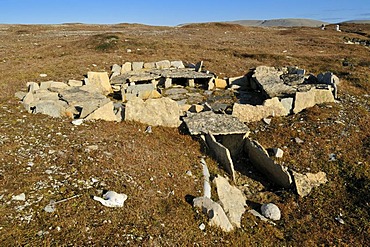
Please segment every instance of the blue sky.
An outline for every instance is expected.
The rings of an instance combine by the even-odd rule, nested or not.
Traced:
[[[52,24],[78,22],[84,23],[103,24],[126,23],[139,23],[153,25],[165,25],[172,26],[184,23],[197,22],[244,20],[260,20],[284,18],[307,18],[325,21],[333,23],[356,19],[370,19],[370,0],[278,0],[163,0],[0,0],[0,23],[7,24]]]

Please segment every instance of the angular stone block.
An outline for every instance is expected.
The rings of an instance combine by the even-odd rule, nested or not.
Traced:
[[[179,119],[179,108],[178,104],[174,101],[166,97],[158,99],[149,99],[145,102],[139,98],[134,98],[126,103],[125,112],[125,120],[127,121],[131,120],[136,121],[150,125],[155,126],[178,127],[181,123]]]
[[[156,68],[159,69],[166,69],[170,68],[171,64],[169,60],[161,60],[163,61],[159,61],[154,64],[156,64]]]

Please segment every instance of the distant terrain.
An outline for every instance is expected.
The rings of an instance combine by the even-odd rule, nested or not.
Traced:
[[[336,23],[331,23],[318,20],[311,19],[289,18],[284,18],[282,19],[259,20],[242,20],[230,21],[226,21],[226,23],[238,24],[243,26],[258,27],[319,27],[323,24],[325,25],[334,24],[338,24]],[[368,24],[370,23],[370,20],[350,20],[344,22],[338,23],[340,24],[345,23]],[[182,24],[178,26],[188,25],[186,24]]]

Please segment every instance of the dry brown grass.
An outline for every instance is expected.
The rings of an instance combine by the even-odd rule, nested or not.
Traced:
[[[303,244],[307,246],[366,246],[370,232],[369,191],[370,187],[369,150],[370,121],[369,110],[369,80],[369,49],[363,46],[344,44],[344,37],[369,39],[370,25],[342,25],[342,32],[309,28],[249,28],[236,25],[214,23],[175,27],[151,27],[140,25],[56,25],[52,26],[0,25],[0,145],[0,195],[4,195],[0,202],[0,240],[2,246],[97,245],[172,245],[279,246]],[[316,189],[306,198],[299,198],[290,191],[280,192],[268,185],[264,191],[258,191],[249,199],[260,204],[271,199],[281,207],[283,216],[276,226],[263,223],[248,213],[243,214],[242,229],[227,234],[209,226],[204,233],[197,226],[207,219],[196,212],[185,200],[186,195],[198,196],[202,187],[199,158],[202,154],[199,143],[173,129],[155,127],[151,135],[143,133],[146,126],[132,122],[113,123],[99,122],[74,127],[66,120],[54,119],[41,115],[31,115],[25,112],[13,96],[16,91],[24,90],[27,81],[82,79],[88,70],[109,71],[112,64],[127,61],[157,61],[162,59],[179,60],[194,62],[204,59],[206,68],[221,76],[238,76],[247,73],[250,68],[260,65],[286,66],[297,65],[312,73],[332,71],[340,77],[342,83],[339,94],[340,103],[316,106],[294,116],[273,119],[269,126],[259,123],[251,124],[252,136],[267,147],[286,147],[283,162],[297,171],[325,171],[330,182]],[[109,189],[127,193],[129,197],[123,209],[107,209],[89,198],[97,193],[97,189]],[[23,192],[29,198],[43,195],[42,200],[18,212],[13,208],[23,203],[8,202],[12,196]],[[55,213],[47,213],[42,210],[50,199],[59,200],[76,194],[83,196],[58,205]],[[207,158],[212,174],[223,173],[214,160]],[[105,183],[86,188],[85,183],[94,177]],[[59,187],[35,188],[39,180],[51,185],[60,182]],[[32,214],[33,218],[28,224],[16,216]],[[334,219],[341,212],[346,223],[342,226]],[[88,145],[98,145],[99,151],[85,152]],[[298,136],[306,142],[298,145],[291,139]],[[330,152],[337,155],[337,161],[328,162]],[[44,172],[49,169],[58,169],[51,176]],[[29,160],[34,162],[31,172],[27,170]],[[50,232],[42,237],[36,234],[41,230]],[[190,169],[195,177],[191,178],[184,174]],[[341,66],[345,58],[352,66]],[[39,73],[49,74],[46,79],[40,78]],[[249,180],[240,175],[238,181]]]

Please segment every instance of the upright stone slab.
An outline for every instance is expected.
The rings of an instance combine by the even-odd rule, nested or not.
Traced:
[[[206,142],[211,152],[212,156],[216,157],[215,158],[224,168],[230,175],[235,182],[235,172],[233,163],[229,150],[222,145],[223,144],[218,143],[212,133],[210,133],[206,135]]]
[[[108,74],[107,72],[90,72],[92,71],[88,72],[88,79],[89,85],[97,88],[103,95],[107,95],[111,93],[113,93],[112,87],[111,87],[109,79]]]
[[[111,78],[118,76],[121,74],[121,70],[122,70],[121,66],[117,65],[119,64],[114,64],[112,67],[112,71]]]
[[[125,112],[125,120],[128,121],[130,120],[139,122],[154,126],[177,127],[180,125],[179,114],[180,113],[178,104],[174,101],[168,98],[164,97],[159,99],[149,99],[145,102],[139,98],[135,98],[130,100],[126,103]]]
[[[170,63],[171,67],[178,69],[182,69],[185,68],[185,67],[182,61],[181,60],[179,61],[171,61]]]
[[[144,62],[133,62],[132,65],[132,71],[136,71],[144,69],[143,68]]]
[[[239,228],[241,227],[241,218],[245,210],[246,203],[246,199],[242,191],[237,188],[237,187],[230,185],[227,179],[221,176],[217,176],[214,180],[217,190],[218,197],[220,201],[220,203],[229,219],[231,223],[235,226]]]
[[[132,70],[132,63],[128,62],[125,62],[122,66],[121,70],[121,74],[123,74]]]
[[[229,84],[233,89],[233,86],[240,89],[241,90],[245,90],[249,88],[250,86],[249,81],[247,76],[241,76],[237,77],[233,77],[228,79],[229,83]]]
[[[281,187],[286,188],[290,188],[292,183],[291,177],[286,167],[281,166],[281,165],[274,162],[268,155],[267,151],[256,141],[251,140],[246,138],[245,147],[245,152],[247,153],[252,164],[272,182]]]
[[[34,82],[27,82],[28,93],[29,92],[34,93],[36,91],[40,89],[40,87],[38,83]]]
[[[144,68],[145,69],[152,69],[156,68],[156,66],[155,62],[146,62],[146,64],[145,62],[143,66]]]
[[[169,60],[164,60],[156,62],[156,68],[159,69],[166,69],[170,68],[171,64]]]

